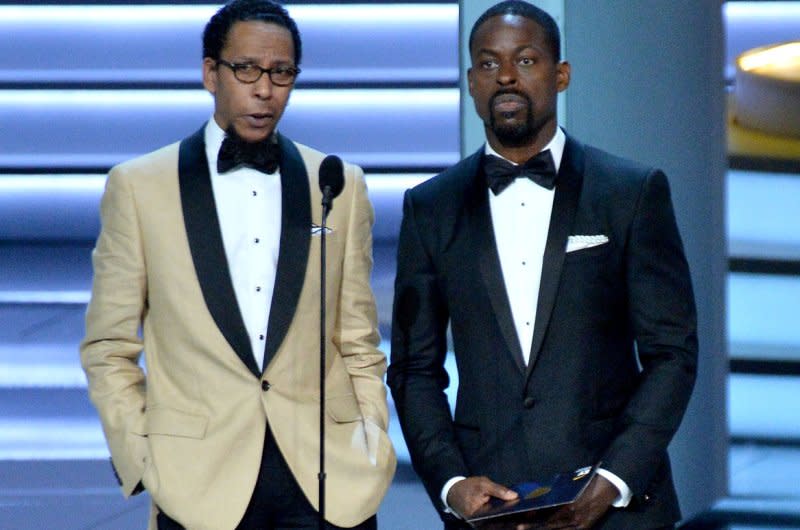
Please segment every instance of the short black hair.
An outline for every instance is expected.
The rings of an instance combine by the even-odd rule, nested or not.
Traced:
[[[283,6],[271,0],[233,0],[219,9],[206,25],[203,35],[203,56],[216,60],[220,59],[221,51],[224,47],[231,28],[236,22],[245,21],[259,21],[274,24],[287,29],[291,34],[294,46],[294,56],[295,66],[300,65],[302,50],[300,35],[296,24]]]
[[[540,26],[544,31],[545,37],[553,55],[554,61],[557,62],[561,60],[560,31],[553,17],[543,10],[527,2],[520,0],[506,0],[495,5],[486,10],[477,20],[473,26],[470,34],[468,44],[471,53],[476,30],[489,19],[496,16],[509,15],[521,16],[532,20]]]

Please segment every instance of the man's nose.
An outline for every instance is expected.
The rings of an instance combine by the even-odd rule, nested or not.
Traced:
[[[262,99],[267,99],[271,97],[273,90],[274,86],[268,74],[264,72],[261,77],[254,83],[254,94],[258,97]]]
[[[502,61],[498,67],[497,76],[497,82],[502,85],[514,84],[517,80],[518,74],[516,66],[513,62],[506,61]]]

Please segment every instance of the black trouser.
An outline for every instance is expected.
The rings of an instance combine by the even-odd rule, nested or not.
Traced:
[[[280,452],[268,426],[266,430],[265,444],[256,485],[248,506],[237,530],[315,530],[319,529],[318,514],[308,501],[293,476]],[[181,526],[161,511],[157,517],[158,530],[185,530]],[[377,517],[373,516],[355,527],[352,530],[377,530]],[[326,522],[325,530],[345,530]]]

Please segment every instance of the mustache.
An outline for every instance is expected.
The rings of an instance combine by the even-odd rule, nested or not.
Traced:
[[[514,89],[500,89],[492,95],[489,101],[490,108],[494,104],[495,100],[499,97],[507,95],[514,95],[522,98],[526,100],[530,105],[531,100],[528,95],[518,90]]]

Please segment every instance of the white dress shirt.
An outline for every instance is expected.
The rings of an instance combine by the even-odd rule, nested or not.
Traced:
[[[513,319],[526,365],[530,359],[544,254],[549,228],[555,190],[549,190],[526,178],[517,178],[500,194],[496,195],[487,187],[493,229],[504,281]],[[623,480],[604,469],[598,469],[598,473],[609,480],[622,493],[612,504],[616,507],[626,507],[631,500],[632,492]],[[542,151],[550,149],[557,172],[560,167],[566,140],[565,133],[558,127],[555,135]],[[442,487],[441,500],[450,512],[446,499],[452,485],[466,477],[453,477]],[[497,153],[487,141],[484,154],[506,159]]]
[[[547,189],[527,178],[517,178],[501,193],[496,195],[487,188],[495,239],[504,281],[513,319],[526,365],[530,357],[544,254],[555,192]],[[560,166],[565,143],[565,135],[559,127],[556,134],[543,150],[550,149],[557,172]],[[503,158],[486,142],[485,154]]]
[[[205,128],[205,145],[215,203],[228,265],[239,309],[248,334],[257,366],[262,372],[267,330],[278,261],[281,227],[281,191],[280,170],[268,175],[252,168],[240,167],[220,175],[217,171],[217,157],[225,134],[212,117]]]

